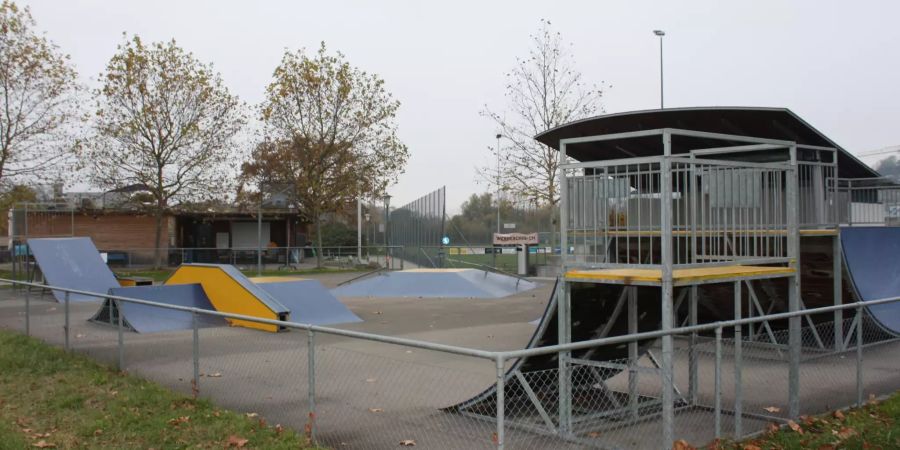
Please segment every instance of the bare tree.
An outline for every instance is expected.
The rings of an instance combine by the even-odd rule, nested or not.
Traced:
[[[150,209],[156,218],[155,259],[157,267],[161,264],[160,248],[162,243],[163,219],[169,209],[184,203],[204,201],[229,192],[227,179],[231,176],[225,164],[233,154],[232,139],[245,123],[242,103],[227,90],[219,74],[176,45],[175,41],[145,45],[137,35],[121,44],[100,77],[103,86],[95,92],[97,140],[86,151],[93,178],[100,186],[112,188],[142,184],[154,199]]]
[[[574,120],[592,116],[603,112],[601,101],[604,92],[600,85],[586,83],[576,69],[573,55],[564,44],[559,33],[553,31],[549,21],[542,19],[540,32],[530,36],[531,47],[526,58],[517,58],[515,67],[507,74],[506,92],[507,106],[502,112],[486,107],[481,113],[495,123],[505,143],[500,148],[490,147],[494,161],[498,154],[501,162],[499,172],[495,165],[489,164],[479,169],[480,177],[493,187],[512,194],[517,197],[531,200],[537,205],[556,205],[559,199],[558,165],[559,159],[557,150],[533,140],[534,136],[544,131]]]
[[[266,99],[261,106],[261,117],[268,133],[277,141],[291,142],[292,153],[279,153],[284,158],[314,158],[297,167],[313,172],[317,161],[325,172],[317,175],[315,185],[295,185],[294,197],[301,199],[310,192],[323,197],[327,206],[316,206],[313,200],[298,200],[297,207],[308,209],[300,212],[313,222],[319,224],[321,213],[328,212],[349,198],[374,197],[383,194],[402,172],[409,157],[408,149],[397,136],[396,113],[400,105],[385,88],[382,79],[350,65],[340,52],[330,56],[323,42],[317,52],[309,57],[303,50],[285,53],[266,90]],[[339,162],[338,167],[326,168]]]
[[[70,63],[68,55],[61,53],[57,46],[34,30],[36,24],[28,8],[21,8],[11,1],[3,1],[0,5],[0,185],[10,185],[17,178],[38,174],[43,178],[53,178],[64,173],[61,162],[67,162],[73,148],[72,126],[79,117],[76,97],[78,92],[77,75]]]

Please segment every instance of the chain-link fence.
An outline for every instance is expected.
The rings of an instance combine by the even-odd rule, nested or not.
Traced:
[[[264,322],[264,320],[105,295],[106,302],[134,302],[149,307],[144,314],[171,321],[173,309],[185,315],[186,330],[139,334],[128,330],[128,321],[113,309],[96,317],[106,326],[86,322],[97,312],[98,302],[64,301],[57,304],[45,286],[20,283],[0,289],[0,324],[153,380],[188,395],[199,396],[266,422],[295,428],[320,445],[330,448],[395,448],[404,442],[427,448],[669,448],[672,442],[660,441],[668,428],[672,437],[700,446],[719,438],[740,438],[799,417],[853,405],[900,389],[900,343],[865,312],[874,303],[900,301],[896,299],[772,315],[637,334],[615,336],[563,345],[510,351],[485,351],[329,328],[281,322],[288,332],[268,333],[237,327],[221,326],[229,317]],[[836,310],[844,310],[843,322],[809,322],[793,338],[787,328],[757,334],[763,323],[777,323]],[[523,361],[545,355],[560,363],[527,372]],[[604,348],[629,348],[630,357],[603,360]],[[667,355],[661,342],[671,335],[672,351]],[[671,398],[666,393],[671,379]]]

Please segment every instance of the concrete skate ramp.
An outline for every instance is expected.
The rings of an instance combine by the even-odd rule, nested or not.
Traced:
[[[289,320],[290,310],[234,267],[230,265],[210,264],[183,264],[166,280],[165,285],[200,284],[212,305],[217,311],[275,320]],[[273,332],[279,331],[282,327],[237,319],[226,319],[233,325]]]
[[[534,289],[536,284],[529,281],[506,275],[475,269],[413,269],[401,271],[382,272],[331,290],[332,294],[338,297],[411,297],[434,298],[499,298]]]
[[[841,229],[841,242],[844,260],[853,288],[861,302],[900,296],[900,227],[850,227]],[[871,316],[887,331],[893,334],[900,334],[900,302],[867,307]]]
[[[572,323],[572,342],[583,341],[605,336],[627,335],[627,307],[623,306],[617,313],[616,307],[623,290],[623,286],[607,284],[573,284],[571,292]],[[557,408],[558,382],[557,372],[559,362],[555,354],[518,359],[506,374],[505,394],[508,404],[520,405],[514,413],[518,415],[538,415],[537,410],[531,405],[528,392],[515,375],[517,371],[521,372],[536,397],[543,400],[542,405],[552,417]],[[658,330],[660,326],[660,290],[654,287],[638,287],[638,332]],[[558,343],[557,291],[556,286],[537,327],[526,348],[551,346]],[[446,408],[445,411],[491,416],[495,415],[496,389],[492,386],[473,398]],[[588,366],[578,365],[573,368],[573,396],[577,398],[579,392],[590,392],[598,382],[616,375],[619,371],[607,370],[597,371]],[[597,361],[612,361],[627,358],[627,345],[617,345],[572,352],[572,357]],[[639,350],[642,355],[653,341],[641,341]]]
[[[124,327],[139,333],[149,333],[193,329],[192,316],[190,312],[128,302],[116,302],[106,298],[100,310],[89,320],[93,322],[117,326],[119,313],[122,315]],[[203,309],[214,311],[213,306],[200,284],[184,284],[182,285],[168,285],[115,288],[109,290],[110,295],[132,298],[170,305]],[[201,314],[197,316],[198,324],[201,327],[227,326],[226,319]]]
[[[115,276],[103,260],[90,238],[84,237],[74,237],[70,238],[45,238],[29,239],[28,243],[30,250],[48,285],[91,292],[106,293],[111,289],[120,286]],[[87,301],[100,300],[100,297],[95,297],[79,294],[70,294],[70,301]],[[60,302],[64,302],[65,292],[52,290],[55,299]]]
[[[328,325],[361,322],[362,320],[352,312],[333,295],[317,280],[300,279],[292,278],[267,277],[249,279],[290,310],[290,321],[316,325]]]

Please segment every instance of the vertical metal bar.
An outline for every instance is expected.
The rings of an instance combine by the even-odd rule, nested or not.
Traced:
[[[667,331],[673,329],[673,243],[672,208],[671,153],[672,138],[670,132],[666,131],[662,135],[664,155],[660,163],[661,173],[661,238],[662,279],[661,283],[662,305],[661,309],[662,317],[662,330]],[[673,336],[668,334],[662,337],[662,415],[663,429],[662,435],[663,443],[662,447],[669,448],[674,441],[674,405],[673,354]]]
[[[789,311],[794,312],[800,310],[800,252],[799,233],[796,210],[798,194],[798,180],[796,154],[796,146],[791,146],[790,150],[791,160],[790,167],[786,174],[786,200],[787,238],[787,255],[796,271],[793,276],[788,278],[789,298]],[[789,417],[794,418],[799,416],[799,395],[800,383],[799,368],[801,353],[801,316],[789,318]]]
[[[571,375],[569,363],[570,352],[562,351],[558,356],[559,408],[559,422],[560,434],[564,436],[568,434],[571,430]],[[559,300],[557,304],[558,312],[558,332],[559,330],[558,342],[562,344],[571,342],[571,312],[570,308],[571,304],[570,289],[569,283],[563,278],[560,283]]]
[[[630,415],[633,419],[637,419],[638,415],[638,401],[637,388],[639,373],[637,369],[637,365],[639,357],[638,341],[635,340],[628,343],[628,363],[629,367],[628,376],[628,394]],[[637,287],[633,286],[627,286],[623,288],[628,290],[627,303],[628,334],[634,334],[638,333],[638,315],[637,292]]]
[[[199,396],[199,379],[200,375],[199,362],[200,355],[199,354],[199,324],[197,311],[192,311],[192,347],[193,369],[193,382],[192,391],[195,398]]]
[[[30,336],[30,295],[31,289],[30,291],[30,286],[26,286],[25,293],[25,330],[26,336]]]
[[[715,431],[715,436],[717,439],[721,437],[721,413],[722,391],[721,375],[722,351],[722,328],[718,326],[715,330],[715,357],[714,380],[714,409]]]
[[[308,382],[308,431],[309,437],[313,443],[315,443],[316,425],[316,381],[315,335],[312,329],[307,329],[308,355],[308,370],[307,376]]]
[[[496,361],[496,396],[497,400],[496,409],[496,447],[501,450],[504,449],[505,443],[505,381],[504,360],[502,355],[498,355]]]
[[[738,325],[734,327],[734,361],[735,365],[734,382],[734,439],[740,439],[742,435],[742,404],[743,398],[742,375],[742,367],[743,363],[742,358],[742,326]],[[742,302],[741,294],[742,288],[741,281],[734,281],[734,300],[735,320],[741,320]]]
[[[840,228],[836,228],[836,233],[833,238],[833,273],[832,277],[833,281],[833,305],[841,305],[843,300],[842,296],[843,292],[842,285],[842,253],[840,238]],[[834,350],[839,351],[843,350],[843,310],[836,310],[834,313]]]
[[[118,366],[119,371],[125,371],[124,340],[124,320],[121,305],[121,301],[117,300],[112,300],[109,306],[116,306],[117,319],[118,359]]]
[[[70,348],[70,294],[67,290],[64,295],[64,347],[67,352]]]
[[[856,386],[857,406],[862,408],[863,404],[863,347],[863,326],[864,320],[862,307],[858,307],[856,310],[857,317],[856,340]]]
[[[698,357],[696,348],[697,344],[698,336],[697,332],[692,332],[690,336],[689,347],[689,398],[692,405],[697,403],[698,373]],[[698,315],[698,286],[694,285],[690,287],[689,310],[689,326],[697,325]]]

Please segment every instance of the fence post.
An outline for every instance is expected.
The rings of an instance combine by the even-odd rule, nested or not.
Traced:
[[[505,445],[505,380],[504,359],[502,355],[498,355],[496,359],[496,378],[497,376],[496,387],[497,398],[496,413],[497,425],[495,441],[497,449],[502,450]]]
[[[856,384],[857,404],[858,408],[863,406],[863,364],[863,312],[862,307],[857,307],[856,311],[857,317],[856,342]]]
[[[65,334],[64,343],[64,347],[67,352],[70,348],[70,308],[70,294],[67,290],[64,295],[64,336]]]
[[[311,443],[315,444],[316,424],[316,404],[315,400],[316,396],[315,363],[315,335],[313,329],[307,329],[308,355],[308,412],[307,433]]]
[[[194,398],[199,397],[199,379],[200,375],[199,362],[199,333],[198,314],[196,310],[192,310],[192,350],[193,366],[192,393]]]
[[[30,336],[30,286],[27,286],[25,290],[25,332],[26,336]]]
[[[737,325],[734,329],[734,384],[734,439],[740,439],[742,435],[742,363],[742,325]],[[741,301],[742,288],[740,280],[734,283],[734,294],[735,320],[741,320]]]
[[[722,351],[722,328],[718,326],[715,330],[715,356],[714,379],[714,409],[715,431],[715,436],[717,439],[721,437],[721,406],[722,394],[721,373]]]
[[[118,367],[119,371],[125,371],[124,354],[124,350],[123,317],[121,305],[121,301],[115,299],[113,304],[116,306],[117,315],[118,349]]]

